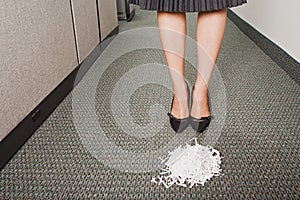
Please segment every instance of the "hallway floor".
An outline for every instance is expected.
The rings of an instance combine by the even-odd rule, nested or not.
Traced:
[[[214,118],[209,128],[197,139],[204,145],[209,144],[219,151],[223,157],[221,166],[223,175],[211,179],[203,186],[188,188],[176,186],[167,189],[162,185],[152,184],[151,179],[160,173],[160,157],[166,156],[168,152],[196,136],[191,126],[181,134],[175,134],[169,125],[167,113],[169,110],[172,97],[171,84],[162,49],[158,49],[160,42],[157,34],[156,13],[137,9],[133,22],[120,22],[120,32],[93,65],[79,84],[65,99],[4,168],[0,173],[0,199],[57,199],[62,198],[81,199],[85,198],[106,199],[300,199],[300,157],[299,113],[300,91],[299,85],[278,65],[228,19],[225,36],[217,64],[210,86],[210,105]],[[195,80],[195,48],[193,40],[195,34],[196,14],[187,14],[188,32],[187,55],[185,75],[191,87]]]

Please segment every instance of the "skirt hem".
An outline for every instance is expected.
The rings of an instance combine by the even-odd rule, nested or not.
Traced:
[[[181,3],[177,3],[179,2],[175,0],[130,0],[130,3],[133,4],[138,5],[140,9],[144,10],[153,11],[174,12],[210,12],[224,9],[234,7],[236,7],[244,4],[247,3],[247,0],[192,0],[189,2],[185,2],[185,4]]]

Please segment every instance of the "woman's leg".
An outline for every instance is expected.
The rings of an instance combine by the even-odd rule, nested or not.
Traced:
[[[210,111],[208,105],[208,84],[216,62],[224,35],[226,23],[226,9],[218,11],[198,13],[197,28],[196,40],[197,40],[198,67],[198,71],[196,80],[194,88],[193,101],[191,112],[191,116],[198,118],[204,117],[210,115]]]
[[[164,53],[169,70],[173,85],[174,95],[174,100],[172,110],[171,112],[174,117],[179,118],[184,118],[189,116],[188,101],[186,86],[184,79],[184,57],[185,51],[186,29],[186,17],[185,13],[163,12],[157,11],[158,27],[160,32],[160,36],[163,49],[164,49]]]

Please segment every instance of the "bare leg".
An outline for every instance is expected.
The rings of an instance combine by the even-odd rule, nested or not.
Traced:
[[[184,118],[189,116],[188,101],[186,86],[184,79],[184,58],[185,50],[186,28],[186,17],[185,13],[163,12],[158,11],[157,13],[158,25],[162,46],[164,50],[164,53],[169,70],[173,85],[174,96],[174,100],[172,110],[172,114],[177,118]]]
[[[208,105],[208,84],[216,62],[219,53],[225,30],[226,22],[226,9],[218,11],[210,12],[198,13],[197,30],[197,36],[198,54],[198,71],[196,81],[194,88],[193,103],[191,111],[191,116],[198,118],[204,117],[210,115],[210,111]]]

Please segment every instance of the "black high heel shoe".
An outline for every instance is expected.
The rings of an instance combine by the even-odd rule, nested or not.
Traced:
[[[189,120],[189,116],[184,118],[177,118],[171,114],[174,98],[174,95],[172,100],[171,107],[171,111],[167,113],[168,117],[169,115],[170,121],[171,126],[176,133],[181,133],[188,127],[190,122]],[[188,84],[187,86],[187,81],[186,84],[188,92],[188,104],[189,102],[190,94]]]
[[[210,115],[206,117],[196,118],[195,118],[191,116],[190,118],[190,122],[193,129],[198,133],[202,133],[209,125],[212,118],[212,116]],[[192,96],[191,98],[193,99],[194,86],[192,92]]]

